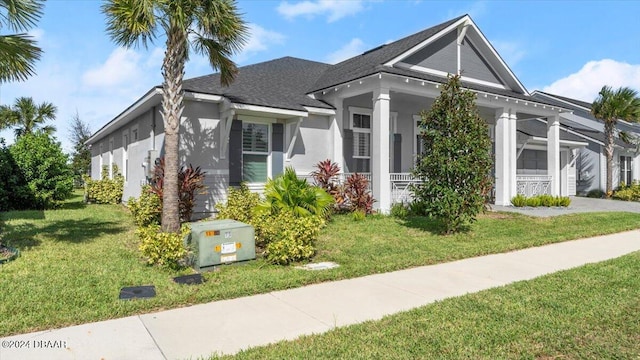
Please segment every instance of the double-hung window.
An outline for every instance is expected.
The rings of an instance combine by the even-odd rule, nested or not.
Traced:
[[[269,124],[243,122],[242,136],[243,158],[243,181],[250,183],[265,183],[269,174],[268,172],[269,142]]]
[[[620,172],[619,185],[622,185],[623,182],[626,186],[632,184],[632,171],[631,166],[632,158],[628,156],[620,156]]]
[[[351,112],[351,122],[353,133],[353,155],[355,168],[355,172],[362,172],[367,173],[371,171],[370,167],[371,157],[371,113],[355,112]]]

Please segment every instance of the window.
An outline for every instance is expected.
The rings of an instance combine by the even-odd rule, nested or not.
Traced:
[[[131,141],[132,143],[136,143],[138,140],[138,130],[137,126],[131,129]]]
[[[620,169],[619,186],[622,186],[623,184],[628,185],[632,184],[631,160],[631,157],[627,156],[620,156]]]
[[[243,156],[243,181],[250,183],[265,183],[269,174],[268,167],[268,159],[270,147],[269,140],[269,124],[263,124],[243,122],[242,138]]]
[[[128,152],[129,140],[129,136],[127,132],[126,131],[123,135],[123,142],[122,163],[123,166],[122,173],[125,181],[127,180],[128,170]]]
[[[351,125],[353,132],[353,155],[355,168],[354,172],[362,172],[366,173],[370,172],[371,146],[371,114],[369,114],[358,112],[351,112]]]
[[[424,144],[424,140],[420,133],[420,128],[422,120],[420,115],[414,115],[413,118],[415,126],[414,127],[415,140],[414,141],[414,150],[415,156],[414,160],[416,164],[418,159],[423,153],[425,149]]]

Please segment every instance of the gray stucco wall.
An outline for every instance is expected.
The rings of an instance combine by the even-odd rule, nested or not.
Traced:
[[[298,173],[308,173],[314,171],[317,163],[333,156],[333,139],[330,131],[330,120],[328,116],[311,115],[310,117],[303,120],[301,124],[299,133],[293,147],[293,151],[289,160],[284,163],[285,167],[290,166],[294,167]],[[284,152],[287,152],[288,141],[286,139]]]
[[[601,146],[598,144],[590,142],[588,146],[579,150],[577,155],[576,164],[576,173],[577,193],[580,194],[587,193],[592,190],[600,189],[604,190],[604,186],[600,181],[600,170],[601,166],[600,161],[600,150]]]

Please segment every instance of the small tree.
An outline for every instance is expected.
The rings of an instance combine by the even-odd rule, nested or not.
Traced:
[[[15,170],[21,171],[36,202],[29,207],[40,209],[54,207],[60,201],[71,195],[73,188],[73,175],[67,164],[67,155],[62,152],[60,143],[46,133],[27,134],[20,137],[9,149],[18,169]]]
[[[91,159],[91,154],[89,146],[84,143],[90,138],[91,134],[89,127],[89,125],[81,120],[77,112],[72,118],[71,125],[69,130],[70,134],[70,139],[73,145],[73,151],[71,155],[71,168],[74,174],[75,180],[78,183],[82,184],[83,175],[90,175]]]
[[[423,182],[413,187],[415,201],[422,203],[414,208],[423,209],[424,214],[442,220],[446,233],[458,231],[465,223],[474,221],[478,213],[483,210],[492,186],[490,174],[492,160],[490,154],[491,144],[486,123],[480,118],[475,103],[476,96],[473,92],[463,89],[460,80],[460,76],[449,76],[448,80],[429,112],[422,111],[421,116],[420,134],[423,141],[425,151],[418,156],[418,161],[413,174]]]

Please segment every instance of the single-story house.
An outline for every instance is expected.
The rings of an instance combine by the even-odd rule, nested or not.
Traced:
[[[291,166],[302,176],[307,176],[320,160],[331,159],[339,164],[344,173],[368,173],[377,210],[387,212],[408,182],[417,154],[423,151],[418,135],[419,112],[431,106],[448,74],[460,74],[464,86],[477,94],[477,105],[480,115],[488,123],[495,160],[495,204],[509,205],[512,197],[526,189],[529,194],[545,192],[554,195],[574,194],[575,160],[576,150],[589,146],[587,142],[561,128],[561,115],[571,112],[571,108],[531,95],[467,14],[379,47],[334,65],[290,57],[285,57],[240,68],[236,81],[228,87],[221,87],[218,73],[184,80],[185,106],[181,125],[180,154],[182,163],[200,166],[207,173],[206,182],[210,192],[200,201],[204,211],[211,211],[216,202],[225,200],[227,188],[244,182],[258,191],[266,181]],[[97,177],[102,167],[116,164],[126,178],[124,198],[138,195],[163,147],[163,124],[160,112],[162,87],[153,88],[124,111],[102,127],[88,141],[92,154],[92,175]]]
[[[593,190],[606,191],[606,158],[604,152],[605,139],[603,122],[595,118],[591,113],[591,103],[536,90],[531,94],[534,98],[568,108],[572,112],[561,114],[560,122],[562,127],[583,138],[588,142],[588,146],[580,149],[577,153],[575,159],[575,165],[577,174],[576,181],[577,194],[585,194]],[[623,183],[628,185],[634,181],[640,181],[640,155],[636,144],[623,141],[619,135],[623,132],[636,138],[640,137],[640,125],[618,120],[616,127],[616,136],[614,140],[613,187],[614,189]]]

